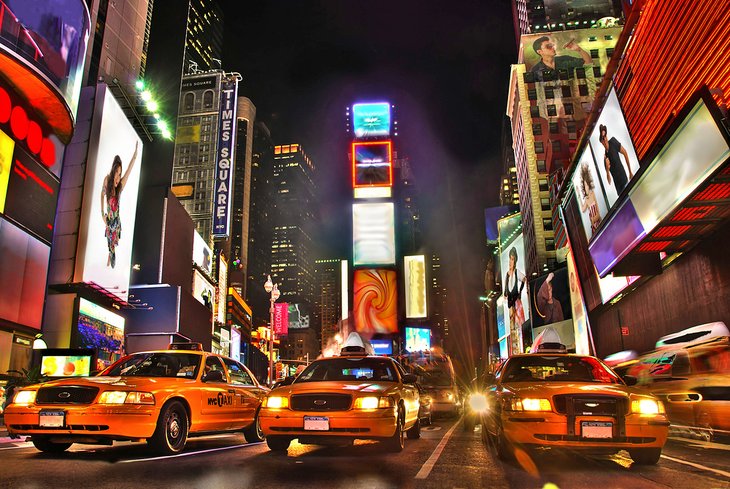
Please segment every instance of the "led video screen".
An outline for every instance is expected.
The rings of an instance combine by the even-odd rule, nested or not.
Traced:
[[[212,312],[213,308],[215,293],[215,289],[213,285],[197,268],[193,273],[193,295],[200,303],[204,305]]]
[[[197,231],[194,231],[193,250],[193,262],[196,264],[210,276],[212,273],[212,261],[213,253],[210,247]]]
[[[61,349],[52,349],[48,350],[42,350],[41,357],[41,374],[50,377],[79,377],[88,376],[92,373],[93,350]]]
[[[354,266],[369,265],[395,265],[395,257],[394,203],[369,203],[367,204],[353,204],[353,248]]]
[[[392,334],[398,332],[397,311],[397,291],[396,272],[392,270],[367,269],[363,270],[355,270],[353,281],[353,301],[355,330],[360,333],[371,334],[377,333]]]
[[[393,351],[393,343],[391,340],[383,339],[371,339],[370,343],[376,355],[392,355]]]
[[[79,298],[78,318],[74,340],[75,346],[90,349],[97,352],[97,364],[94,369],[102,369],[119,359],[124,354],[125,326],[125,319],[120,315],[99,306],[83,298]]]
[[[95,108],[86,171],[76,270],[77,281],[89,283],[94,282],[125,301],[128,293],[131,263],[132,243],[134,234],[138,191],[143,147],[142,142],[114,97],[106,86],[99,84],[97,88]]]
[[[289,303],[288,308],[288,313],[289,329],[302,329],[310,327],[310,316],[309,307],[303,303]]]
[[[506,241],[501,249],[500,263],[501,267],[502,295],[505,299],[504,304],[504,314],[506,325],[509,330],[509,354],[512,355],[524,352],[523,334],[522,330],[523,326],[530,318],[529,288],[525,272],[526,266],[523,234],[519,232]]]
[[[352,149],[353,183],[353,188],[372,186],[392,186],[392,144],[389,140],[380,142],[367,142],[363,143],[353,142]]]
[[[382,102],[380,103],[364,103],[354,104],[352,108],[352,112],[354,133],[356,138],[377,137],[386,137],[390,135],[391,115],[389,102]]]
[[[404,256],[405,307],[406,309],[406,318],[423,318],[427,317],[426,278],[425,255]]]
[[[585,148],[579,160],[578,165],[572,177],[573,184],[583,227],[587,240],[591,239],[593,235],[598,229],[602,221],[607,215],[608,209],[601,183],[599,180],[590,145],[589,143]]]
[[[406,344],[405,349],[409,352],[414,352],[429,351],[431,347],[431,330],[426,328],[412,327],[405,327],[405,334]]]
[[[566,268],[560,268],[533,280],[530,285],[532,329],[570,319],[571,317],[570,297],[568,283],[568,274]]]

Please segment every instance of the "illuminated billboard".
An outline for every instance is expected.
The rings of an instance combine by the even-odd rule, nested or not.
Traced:
[[[393,344],[392,340],[386,339],[371,339],[370,343],[376,355],[393,355]]]
[[[506,359],[509,355],[509,344],[510,342],[509,329],[506,324],[505,313],[506,308],[505,305],[505,300],[504,296],[497,297],[496,306],[496,321],[498,334],[499,358]]]
[[[194,263],[209,275],[212,275],[212,262],[213,252],[206,242],[201,236],[198,231],[194,231],[193,248],[193,259]]]
[[[354,266],[367,265],[394,265],[396,257],[395,249],[394,204],[387,201],[387,203],[373,203],[353,204],[353,248]]]
[[[596,125],[589,139],[600,179],[609,209],[612,207],[637,173],[639,169],[639,162],[615,91],[612,87],[609,93]]]
[[[405,327],[405,338],[406,342],[405,347],[406,351],[411,352],[415,352],[430,351],[431,345],[431,330],[426,328],[414,327]]]
[[[590,67],[594,63],[601,68],[601,73],[604,73],[610,57],[605,50],[614,47],[621,32],[621,27],[614,28],[588,29],[561,31],[555,31],[521,36],[521,43],[522,61],[525,65],[528,72],[539,73],[546,70],[566,70],[571,77],[574,73],[576,68]]]
[[[352,108],[352,112],[354,132],[355,138],[380,137],[386,137],[390,135],[391,115],[389,102],[381,102],[379,103],[362,103],[354,104]]]
[[[289,324],[289,303],[275,303],[274,306],[274,326],[273,324],[274,333],[279,336],[283,336],[288,334]]]
[[[4,213],[5,202],[13,158],[13,152],[15,144],[14,140],[2,131],[0,129],[0,213]]]
[[[120,358],[124,354],[125,326],[125,318],[83,298],[79,298],[78,318],[73,342],[74,346],[94,350],[97,355],[97,363],[94,367],[95,370],[103,369]]]
[[[570,296],[568,282],[568,273],[566,268],[560,268],[542,276],[536,278],[530,283],[531,309],[531,315],[532,319],[531,324],[533,329],[543,326],[571,319]]]
[[[99,84],[96,91],[95,110],[93,118],[86,169],[75,275],[77,282],[95,283],[122,299],[127,300],[131,263],[132,243],[134,234],[141,161],[143,147],[142,142],[114,97],[105,85]]]
[[[89,376],[96,366],[92,365],[94,361],[94,351],[89,349],[41,349],[40,374],[50,377],[76,377]]]
[[[215,170],[216,174],[215,179],[214,197],[213,232],[213,237],[228,237],[230,230],[230,221],[232,194],[232,183],[236,124],[237,98],[238,83],[235,79],[221,80],[218,149]]]
[[[427,317],[426,287],[425,255],[404,256],[404,272],[405,300],[406,318],[423,318]]]
[[[368,334],[381,333],[390,334],[398,332],[397,311],[397,293],[396,272],[391,270],[365,269],[367,270],[354,270],[353,287],[353,313],[356,332]]]
[[[587,144],[582,154],[572,178],[576,198],[580,212],[581,220],[587,240],[591,239],[593,235],[598,229],[602,221],[606,217],[608,210],[607,205],[592,154],[590,144]]]
[[[381,141],[377,142],[352,142],[352,156],[353,188],[380,186],[390,187],[393,183],[392,158],[392,141]]]
[[[195,269],[193,272],[193,295],[200,303],[204,305],[212,312],[213,310],[213,303],[215,295],[215,289],[213,285],[199,270]]]
[[[572,312],[574,334],[575,348],[577,354],[587,355],[591,355],[591,349],[590,326],[588,316],[583,297],[580,281],[577,273],[576,266],[572,250],[570,247],[566,257],[568,272],[568,279]]]
[[[288,313],[289,329],[302,329],[310,327],[310,315],[309,308],[306,304],[300,303],[288,303]]]
[[[228,280],[228,266],[223,253],[218,253],[218,281],[216,305],[216,320],[222,324],[226,324],[227,302]]]
[[[502,286],[502,295],[504,299],[504,314],[506,325],[509,330],[509,355],[524,353],[523,332],[523,325],[529,324],[530,314],[529,289],[525,273],[526,265],[523,236],[521,231],[504,240],[504,245],[501,249],[500,257]]]

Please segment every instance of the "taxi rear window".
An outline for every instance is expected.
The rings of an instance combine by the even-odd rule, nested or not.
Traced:
[[[156,353],[141,353],[131,355],[122,360],[103,373],[104,375],[115,376],[160,377],[183,378],[196,378],[202,356],[188,353],[173,353],[169,352],[161,353]]]

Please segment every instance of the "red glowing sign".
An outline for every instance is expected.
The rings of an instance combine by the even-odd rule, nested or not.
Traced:
[[[54,165],[56,158],[54,145],[44,134],[39,123],[29,118],[25,109],[19,105],[14,105],[9,94],[4,88],[0,87],[0,124],[9,125],[11,133],[17,141],[24,141],[31,154],[37,156],[44,165],[50,168]]]
[[[353,188],[366,187],[392,187],[393,179],[392,150],[392,141],[378,141],[376,142],[352,142],[352,170]]]

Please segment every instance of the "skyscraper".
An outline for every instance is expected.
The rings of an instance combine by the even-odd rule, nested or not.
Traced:
[[[221,65],[223,38],[223,15],[219,0],[190,0],[186,37],[185,63],[186,69],[190,69],[192,63],[194,68],[200,70],[222,69]]]
[[[447,296],[447,292],[440,256],[436,253],[432,253],[431,258],[430,306],[431,312],[431,320],[433,335],[433,344],[442,346],[449,337],[449,322],[446,314]]]
[[[278,283],[281,294],[280,302],[304,303],[311,308],[314,295],[314,243],[312,238],[316,220],[315,199],[316,189],[314,179],[315,165],[299,144],[275,145],[273,174],[274,194],[273,230],[271,245],[271,274],[273,282]]]
[[[342,259],[320,259],[315,261],[315,291],[313,313],[313,326],[318,329],[323,351],[338,331],[338,323],[341,319],[342,289]]]

